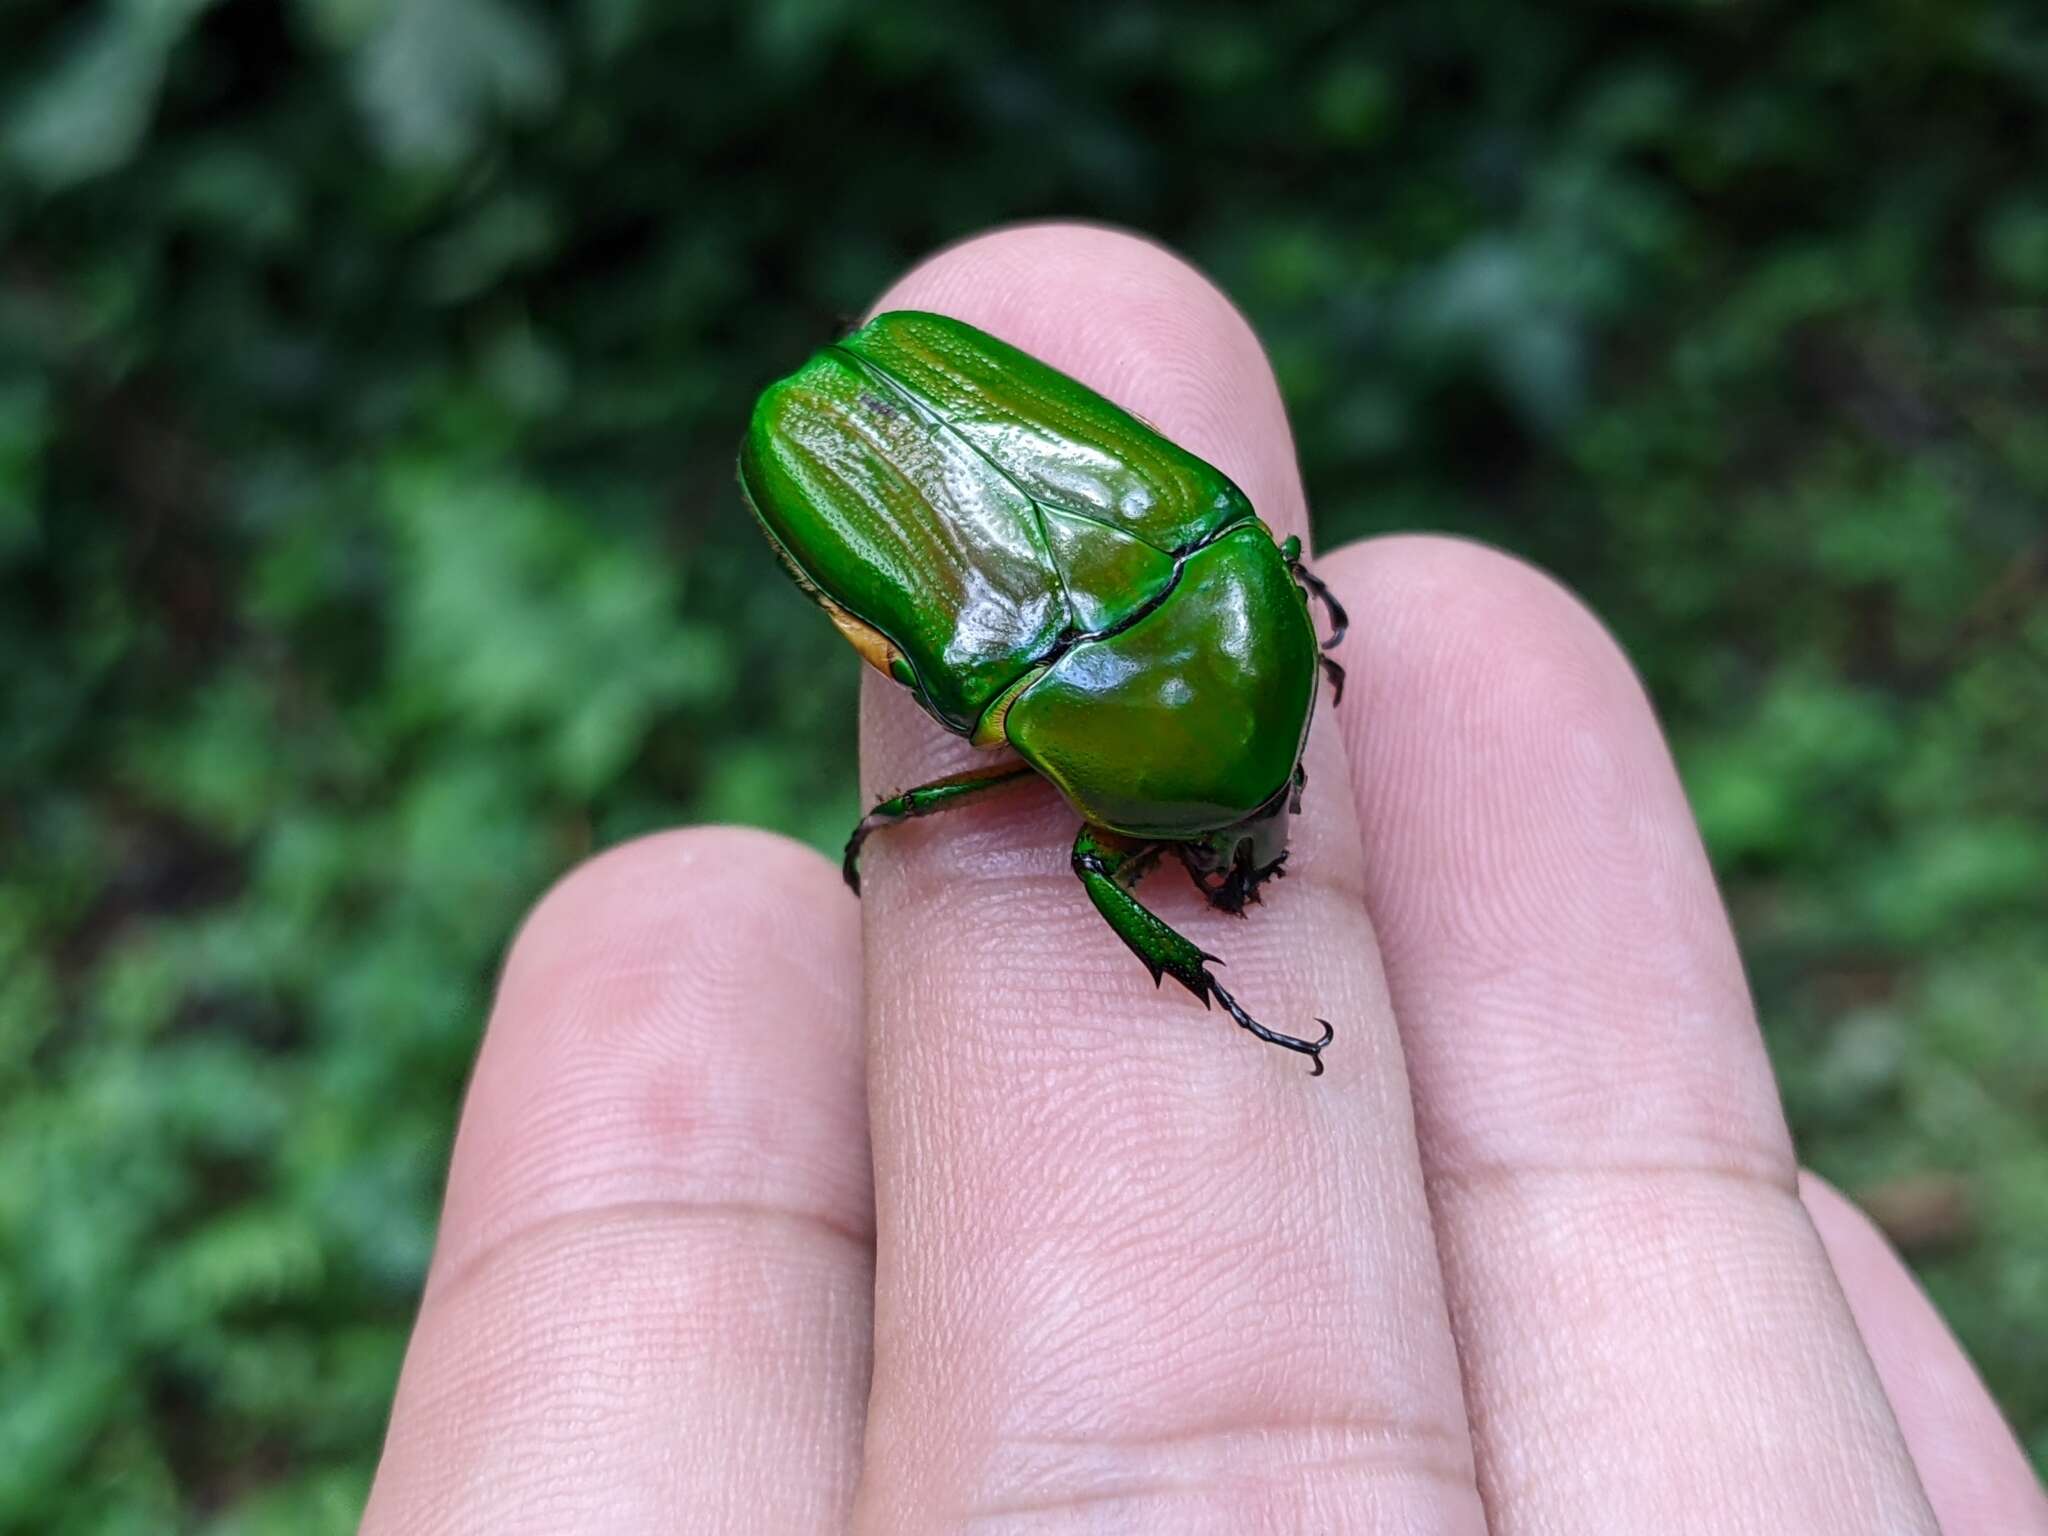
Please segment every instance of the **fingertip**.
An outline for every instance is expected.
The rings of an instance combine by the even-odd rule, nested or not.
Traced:
[[[706,827],[659,833],[605,851],[569,872],[536,904],[511,946],[458,1132],[430,1291],[507,1233],[579,1205],[641,1199],[797,1200],[858,1231],[867,1222],[864,1135],[858,910],[828,859],[788,838],[744,828]]]
[[[1552,574],[1505,550],[1464,538],[1437,534],[1398,534],[1356,542],[1325,555],[1318,564],[1321,577],[1351,595],[1352,632],[1373,644],[1374,678],[1397,689],[1421,672],[1438,698],[1448,698],[1456,682],[1484,683],[1484,706],[1491,712],[1550,714],[1560,699],[1649,710],[1642,683],[1618,640],[1585,601]]]
[[[1650,699],[1621,645],[1583,601],[1548,574],[1502,551],[1450,537],[1397,536],[1350,545],[1320,562],[1355,620],[1340,652],[1354,685],[1337,719],[1349,750],[1376,922],[1397,997],[1403,986],[1474,996],[1533,998],[1490,1031],[1425,1030],[1409,1043],[1426,1143],[1444,1164],[1658,1157],[1742,1165],[1789,1187],[1794,1162],[1717,885]]]
[[[710,827],[641,838],[578,866],[538,903],[512,946],[462,1117],[432,1270],[404,1368],[364,1530],[665,1529],[678,1509],[702,1510],[712,1522],[794,1530],[837,1527],[850,1503],[869,1363],[872,1219],[863,1078],[857,909],[826,859],[781,837]],[[771,1465],[751,1452],[774,1442],[793,1449]]]
[[[588,857],[558,878],[530,909],[508,949],[502,984],[542,974],[563,962],[590,955],[594,946],[631,945],[649,932],[704,917],[716,919],[727,910],[740,917],[778,899],[824,901],[838,886],[832,864],[814,849],[773,832],[738,826],[706,826],[666,830],[633,839]],[[728,906],[720,897],[741,898]]]

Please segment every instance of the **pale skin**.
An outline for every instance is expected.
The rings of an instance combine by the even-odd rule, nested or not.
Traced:
[[[1352,615],[1343,708],[1320,703],[1288,874],[1244,922],[1207,910],[1184,880],[1147,884],[1147,903],[1227,961],[1232,989],[1276,1028],[1336,1022],[1322,1080],[1149,979],[1089,907],[1067,866],[1075,818],[1043,784],[874,837],[858,904],[826,858],[759,832],[689,828],[613,849],[572,874],[535,909],[510,950],[457,1138],[439,1240],[364,1528],[368,1532],[931,1532],[1928,1533],[2042,1536],[2048,1502],[1974,1372],[1895,1256],[1844,1198],[1799,1172],[1726,916],[1653,711],[1617,645],[1566,591],[1510,558],[1444,539],[1354,544],[1316,562]],[[1308,534],[1303,495],[1276,383],[1247,323],[1204,278],[1160,248],[1100,229],[1044,226],[1002,231],[936,254],[877,302],[954,313],[1075,374],[1233,475],[1278,534]],[[862,709],[862,784],[871,800],[980,760],[873,676]]]

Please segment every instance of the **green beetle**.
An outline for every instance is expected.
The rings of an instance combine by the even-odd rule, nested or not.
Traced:
[[[1308,1055],[1319,1075],[1331,1025],[1314,1041],[1272,1031],[1249,1015],[1209,972],[1209,956],[1136,901],[1136,882],[1167,851],[1176,855],[1213,905],[1240,916],[1266,880],[1281,873],[1320,670],[1341,697],[1343,671],[1324,653],[1343,636],[1344,611],[1302,563],[1297,539],[1279,543],[1230,479],[1076,380],[962,321],[902,310],[880,315],[762,392],[742,446],[738,473],[746,500],[789,571],[867,661],[905,687],[940,725],[986,749],[1012,748],[1020,759],[912,788],[874,807],[848,839],[843,870],[857,892],[860,846],[878,828],[966,803],[1035,774],[1053,782],[1083,820],[1071,864],[1101,915],[1158,980],[1167,974],[1263,1041]],[[1307,594],[1326,604],[1334,633],[1319,649]]]

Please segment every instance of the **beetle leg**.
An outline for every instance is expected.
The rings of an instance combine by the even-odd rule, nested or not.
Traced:
[[[1152,974],[1156,985],[1169,974],[1207,1007],[1213,998],[1240,1027],[1264,1042],[1309,1056],[1314,1064],[1312,1075],[1323,1074],[1322,1051],[1334,1038],[1334,1029],[1326,1020],[1317,1019],[1324,1033],[1314,1042],[1273,1031],[1249,1015],[1216,980],[1207,965],[1220,959],[1203,951],[1138,902],[1130,889],[1134,870],[1141,872],[1158,856],[1160,845],[1126,839],[1084,824],[1073,846],[1072,866],[1099,913]]]
[[[1261,868],[1251,865],[1246,845],[1240,844],[1238,856],[1222,869],[1202,866],[1189,844],[1175,844],[1174,849],[1190,877],[1212,905],[1229,914],[1242,918],[1248,905],[1261,903],[1260,888],[1267,880],[1284,877],[1286,853]]]
[[[1331,625],[1332,633],[1320,643],[1325,651],[1337,648],[1348,632],[1348,613],[1325,582],[1317,576],[1298,558],[1298,546],[1296,555],[1289,563],[1291,573],[1304,589],[1323,605]]]
[[[1126,891],[1134,892],[1141,881],[1157,864],[1167,851],[1169,845],[1161,841],[1139,846],[1129,854],[1114,877]]]
[[[1321,666],[1329,680],[1332,688],[1332,707],[1341,704],[1345,684],[1346,672],[1342,665],[1324,652],[1317,657]]]
[[[959,807],[1035,774],[1032,768],[1020,764],[994,769],[975,769],[944,777],[913,788],[878,804],[856,825],[845,846],[842,865],[843,879],[857,895],[860,890],[859,859],[863,844],[875,831],[908,820]]]
[[[1291,574],[1307,593],[1322,604],[1330,621],[1332,634],[1321,642],[1320,663],[1331,685],[1333,706],[1341,703],[1346,676],[1345,669],[1326,653],[1341,643],[1348,631],[1348,613],[1325,582],[1308,569],[1300,557],[1300,540],[1291,535],[1280,548]]]

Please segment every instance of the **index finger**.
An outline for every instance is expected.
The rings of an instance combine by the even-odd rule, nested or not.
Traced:
[[[1327,1017],[1340,1030],[1321,1080],[1150,978],[1092,908],[1068,861],[1079,817],[1044,784],[885,833],[871,844],[864,916],[878,1239],[876,1358],[860,1515],[874,1529],[952,1528],[966,1517],[1054,1520],[1081,1510],[1171,1529],[1483,1528],[1396,1036],[1357,879],[1359,848],[1341,744],[1325,696],[1308,744],[1306,794],[1286,873],[1245,923],[1208,909],[1171,861],[1142,890],[1159,917],[1230,961],[1231,989],[1272,1027],[1296,1033]],[[901,281],[879,307],[936,309],[969,321],[1082,379],[1234,478],[1277,534],[1305,532],[1304,507],[1277,390],[1252,332],[1212,285],[1159,248],[1105,230],[1048,226],[1004,232],[943,253]],[[863,777],[876,797],[973,765],[976,753],[940,731],[895,686],[870,678],[863,710]]]

